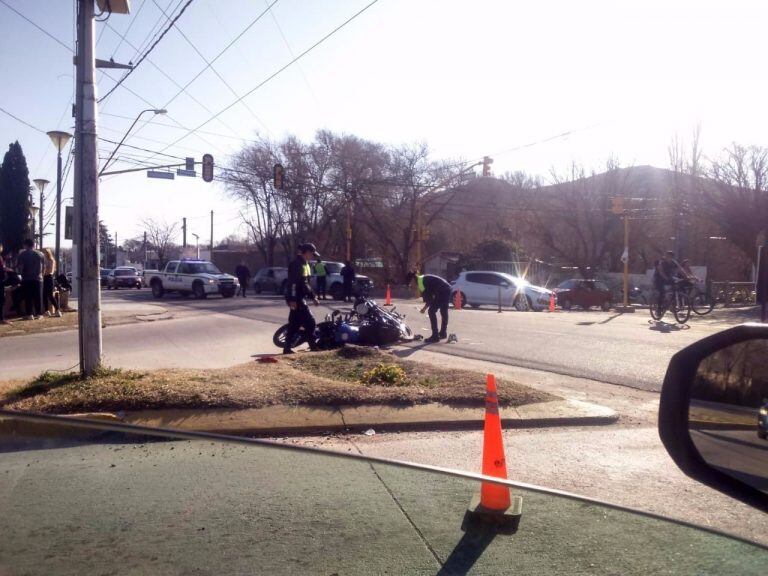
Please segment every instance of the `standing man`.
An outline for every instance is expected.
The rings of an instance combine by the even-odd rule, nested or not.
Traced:
[[[316,349],[314,334],[316,323],[305,299],[310,298],[317,306],[319,301],[310,287],[311,273],[311,267],[309,263],[312,258],[321,258],[314,244],[304,243],[297,247],[298,255],[288,266],[288,273],[286,295],[286,302],[290,309],[288,321],[289,325],[284,346],[283,354],[294,354],[290,344],[300,329],[304,329],[311,350]]]
[[[350,260],[347,260],[344,267],[342,268],[341,273],[343,280],[343,291],[344,301],[352,301],[353,286],[356,278],[355,270]]]
[[[5,300],[5,289],[6,273],[5,262],[2,254],[3,252],[3,246],[0,242],[0,324],[11,324],[5,318],[4,314]]]
[[[245,260],[241,260],[239,265],[235,269],[235,275],[238,279],[240,286],[240,292],[243,298],[247,297],[246,296],[246,291],[247,287],[251,274],[249,269],[246,264]]]
[[[327,275],[327,271],[324,263],[322,259],[318,259],[315,265],[315,272],[317,279],[317,296],[319,299],[326,300]]]
[[[413,280],[416,280],[419,292],[422,296],[425,303],[424,307],[419,311],[423,314],[427,309],[431,325],[432,335],[424,341],[427,343],[435,343],[442,339],[447,338],[448,315],[448,311],[450,299],[450,284],[441,277],[433,275],[420,275],[415,272],[409,272],[407,279],[407,284],[410,285]],[[441,320],[441,327],[439,333],[437,326],[437,311],[440,310]]]
[[[17,256],[17,268],[22,280],[22,288],[25,298],[26,320],[40,319],[42,308],[42,290],[43,272],[45,264],[43,255],[34,249],[34,242],[30,239],[25,239],[24,244],[25,249]]]

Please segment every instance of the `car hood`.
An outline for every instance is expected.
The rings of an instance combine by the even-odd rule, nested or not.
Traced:
[[[233,280],[236,278],[229,274],[224,273],[220,274],[201,273],[201,274],[197,275],[202,278],[218,280],[229,279]]]

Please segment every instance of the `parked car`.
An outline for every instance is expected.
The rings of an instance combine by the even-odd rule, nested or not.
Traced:
[[[100,286],[102,287],[106,287],[107,285],[107,279],[112,269],[100,268]]]
[[[492,271],[466,271],[461,273],[452,285],[451,302],[455,302],[456,292],[460,290],[462,306],[468,305],[475,308],[484,305],[498,306],[500,299],[502,307],[513,307],[517,310],[522,311],[531,310],[540,311],[548,307],[552,291],[547,289],[530,284],[527,280],[504,273]]]
[[[582,279],[570,279],[561,283],[555,290],[557,298],[557,304],[565,310],[569,310],[574,306],[578,306],[584,309],[588,309],[595,306],[599,306],[606,311],[610,309],[612,301],[612,296],[610,288],[603,281]]]
[[[340,272],[345,265],[341,262],[324,261],[327,274],[326,279],[326,286],[327,294],[334,299],[339,300],[343,299],[343,279]],[[356,279],[353,285],[353,294],[357,295],[363,292],[373,289],[374,285],[373,281],[367,276],[356,273]],[[312,262],[313,272],[311,282],[312,288],[316,290],[317,286],[317,278],[314,272],[314,262]]]
[[[141,277],[136,268],[130,267],[119,267],[110,271],[107,277],[107,282],[106,286],[108,289],[131,288],[142,289],[142,282]]]
[[[268,267],[259,269],[253,279],[253,289],[258,294],[266,291],[270,291],[276,294],[284,294],[287,280],[287,267]]]
[[[162,298],[166,292],[177,292],[183,294],[193,294],[196,298],[203,299],[212,294],[219,294],[225,298],[233,297],[237,291],[239,286],[238,280],[234,276],[223,273],[211,262],[200,260],[180,260],[169,261],[162,272],[156,272],[151,275],[149,280],[154,298]]]

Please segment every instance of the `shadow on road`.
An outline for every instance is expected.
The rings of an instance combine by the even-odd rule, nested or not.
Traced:
[[[491,531],[483,531],[479,533],[466,532],[453,550],[440,570],[436,576],[460,575],[464,575],[468,573],[493,540],[496,535]]]
[[[661,321],[649,320],[649,329],[654,331],[658,331],[662,333],[668,333],[675,332],[683,330],[687,330],[691,328],[689,324],[671,324]]]

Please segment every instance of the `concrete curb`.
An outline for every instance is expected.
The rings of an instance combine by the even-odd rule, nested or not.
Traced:
[[[109,413],[66,415],[70,417],[83,417],[117,421],[137,425],[245,436],[269,436],[298,435],[331,432],[360,432],[368,429],[394,431],[481,430],[484,423],[484,408],[458,408],[434,403],[403,407],[380,405],[332,407],[276,406],[254,409],[212,409],[203,411],[191,409],[148,410],[113,414]],[[618,414],[610,408],[575,400],[554,401],[501,409],[502,425],[507,429],[524,428],[599,425],[614,424],[618,419]],[[51,436],[90,439],[98,432],[0,419],[0,434],[7,436]]]

